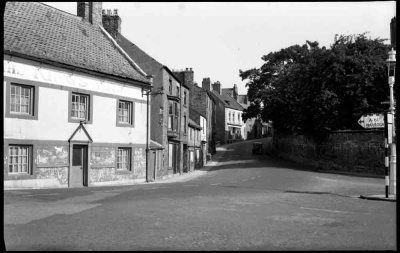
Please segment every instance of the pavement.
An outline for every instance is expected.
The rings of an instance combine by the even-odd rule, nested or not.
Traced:
[[[162,180],[158,180],[153,182],[143,183],[141,184],[148,184],[169,183],[184,182],[203,175],[207,174],[213,167],[217,166],[219,162],[222,158],[223,157],[226,150],[227,150],[226,146],[220,146],[216,148],[217,153],[212,156],[212,160],[207,162],[203,167],[195,170],[191,172],[189,172],[182,174],[173,174],[173,176]]]

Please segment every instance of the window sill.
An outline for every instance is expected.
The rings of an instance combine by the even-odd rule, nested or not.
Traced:
[[[127,169],[116,169],[116,174],[127,174],[131,173],[131,170]]]
[[[68,121],[70,123],[79,123],[84,122],[84,124],[92,124],[92,121],[90,120],[84,119],[80,119],[72,118],[70,117]]]
[[[118,127],[123,127],[134,128],[134,125],[133,124],[121,123],[117,122],[116,125]]]
[[[38,120],[38,116],[37,115],[33,115],[21,114],[8,112],[5,114],[5,118],[14,118],[30,120]]]

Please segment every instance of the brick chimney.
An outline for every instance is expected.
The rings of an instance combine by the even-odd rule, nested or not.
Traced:
[[[121,33],[121,21],[122,21],[118,14],[118,10],[116,9],[115,8],[113,12],[110,10],[103,10],[102,13],[102,22],[103,26],[108,33],[109,33],[115,40],[119,33],[120,35]]]
[[[210,78],[203,78],[202,84],[202,88],[206,90],[210,91],[210,89],[211,83]]]
[[[217,91],[218,94],[221,95],[221,85],[219,81],[215,82],[212,84],[212,87],[213,91]]]
[[[102,2],[78,2],[77,5],[77,16],[81,17],[86,21],[91,23],[94,25],[102,25]]]
[[[233,97],[237,102],[238,88],[236,84],[234,84],[234,85],[234,90],[232,98]]]
[[[190,89],[193,87],[194,83],[194,73],[192,69],[193,68],[187,68],[184,70],[177,70],[173,71],[173,73],[181,82],[182,83]]]

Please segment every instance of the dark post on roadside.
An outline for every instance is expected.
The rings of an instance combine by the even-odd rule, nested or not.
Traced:
[[[390,95],[390,101],[389,112],[387,116],[387,125],[388,143],[390,148],[389,177],[390,180],[389,185],[389,194],[393,194],[396,199],[396,131],[395,124],[396,114],[394,96],[395,73],[396,63],[396,50],[392,48],[394,48],[396,48],[396,17],[391,19],[390,28],[390,33],[392,50],[388,53],[387,65],[388,69],[388,80]]]

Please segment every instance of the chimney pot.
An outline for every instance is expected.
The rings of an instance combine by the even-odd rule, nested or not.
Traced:
[[[114,9],[114,15],[118,15],[118,9]]]
[[[111,15],[111,9],[107,9],[107,14],[110,15]]]
[[[103,16],[104,15],[106,15],[106,10],[104,8],[102,11]]]

